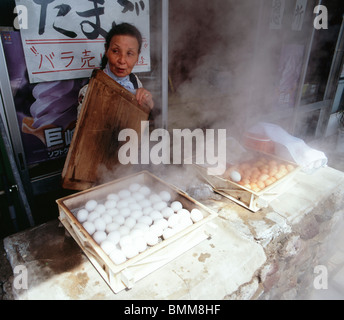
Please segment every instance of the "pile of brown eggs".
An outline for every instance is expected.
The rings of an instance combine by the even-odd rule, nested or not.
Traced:
[[[281,160],[272,159],[267,157],[260,157],[259,159],[243,162],[238,165],[229,167],[226,171],[223,177],[243,186],[255,192],[259,192],[281,179],[287,175],[291,172],[297,168],[293,165]]]

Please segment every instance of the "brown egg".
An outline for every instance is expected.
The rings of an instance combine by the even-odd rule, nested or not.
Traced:
[[[278,180],[282,178],[283,177],[283,173],[282,175],[279,171],[278,173],[276,173],[274,177]]]
[[[245,170],[250,168],[249,164],[245,163],[243,163],[239,165],[239,170],[245,171]]]
[[[271,167],[277,167],[277,161],[273,160],[270,160],[268,163],[271,169]]]
[[[253,188],[252,187],[252,191],[257,192],[257,193],[261,191],[261,190],[258,186]]]
[[[243,178],[241,182],[244,184],[242,185],[248,185],[252,182],[248,179],[246,177],[244,180]]]
[[[254,167],[259,168],[259,167],[264,165],[265,164],[264,161],[259,160],[253,163],[253,165]]]
[[[246,168],[248,169],[243,170],[243,174],[241,175],[248,177],[250,177],[252,173],[252,169],[250,168]]]
[[[263,182],[267,180],[270,176],[267,174],[263,174],[259,176],[258,180]]]
[[[287,169],[283,169],[279,171],[282,175],[283,177],[287,175],[288,174],[288,170]]]
[[[283,170],[287,170],[285,165],[283,164],[282,164],[278,166],[279,171]]]
[[[267,168],[263,168],[262,170],[261,168],[261,173],[264,174],[269,174],[269,169]]]
[[[277,175],[278,171],[277,167],[272,168],[274,169],[270,169],[268,173],[270,177],[276,176],[275,175],[276,173]]]
[[[266,183],[265,183],[262,181],[258,181],[257,184],[258,188],[262,190],[263,189],[266,187]]]
[[[261,174],[261,172],[256,168],[254,169],[253,170],[251,174],[251,179],[258,179],[258,178]]]
[[[271,179],[273,178],[270,178],[266,180],[265,183],[266,186],[269,186],[275,182]]]
[[[286,167],[288,171],[288,172],[292,172],[295,168],[293,165],[289,164],[290,165],[286,165],[288,166]]]

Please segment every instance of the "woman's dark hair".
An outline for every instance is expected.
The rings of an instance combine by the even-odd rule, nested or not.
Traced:
[[[122,24],[115,25],[114,24],[112,28],[108,33],[105,40],[106,40],[105,45],[105,51],[109,48],[111,41],[114,36],[121,35],[125,35],[134,37],[137,39],[139,46],[139,53],[141,53],[142,43],[142,36],[139,30],[134,26],[128,23],[120,23]],[[103,69],[106,67],[108,60],[105,54],[104,55],[101,64],[101,69]]]

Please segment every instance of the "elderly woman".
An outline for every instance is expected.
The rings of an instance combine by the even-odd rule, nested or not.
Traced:
[[[138,102],[141,106],[149,107],[149,109],[153,109],[154,105],[152,94],[147,90],[143,88],[142,84],[136,75],[131,72],[138,61],[142,45],[142,36],[139,30],[131,24],[123,23],[122,24],[116,25],[110,30],[106,38],[105,49],[101,67],[106,74],[135,95]],[[79,96],[79,101],[78,114],[80,111],[82,102],[87,90],[87,85],[81,89]]]

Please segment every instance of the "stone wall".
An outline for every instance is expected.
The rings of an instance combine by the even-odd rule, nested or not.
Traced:
[[[309,212],[296,224],[290,226],[290,232],[284,232],[276,236],[268,243],[264,249],[267,257],[267,261],[263,267],[257,271],[251,282],[244,284],[234,293],[225,297],[225,299],[247,299],[276,300],[305,299],[309,298],[310,294],[314,289],[314,282],[316,275],[315,270],[316,266],[323,265],[331,272],[332,265],[328,263],[330,257],[327,253],[335,241],[337,232],[344,222],[344,210],[342,209],[344,201],[343,191],[336,191],[332,195]]]

